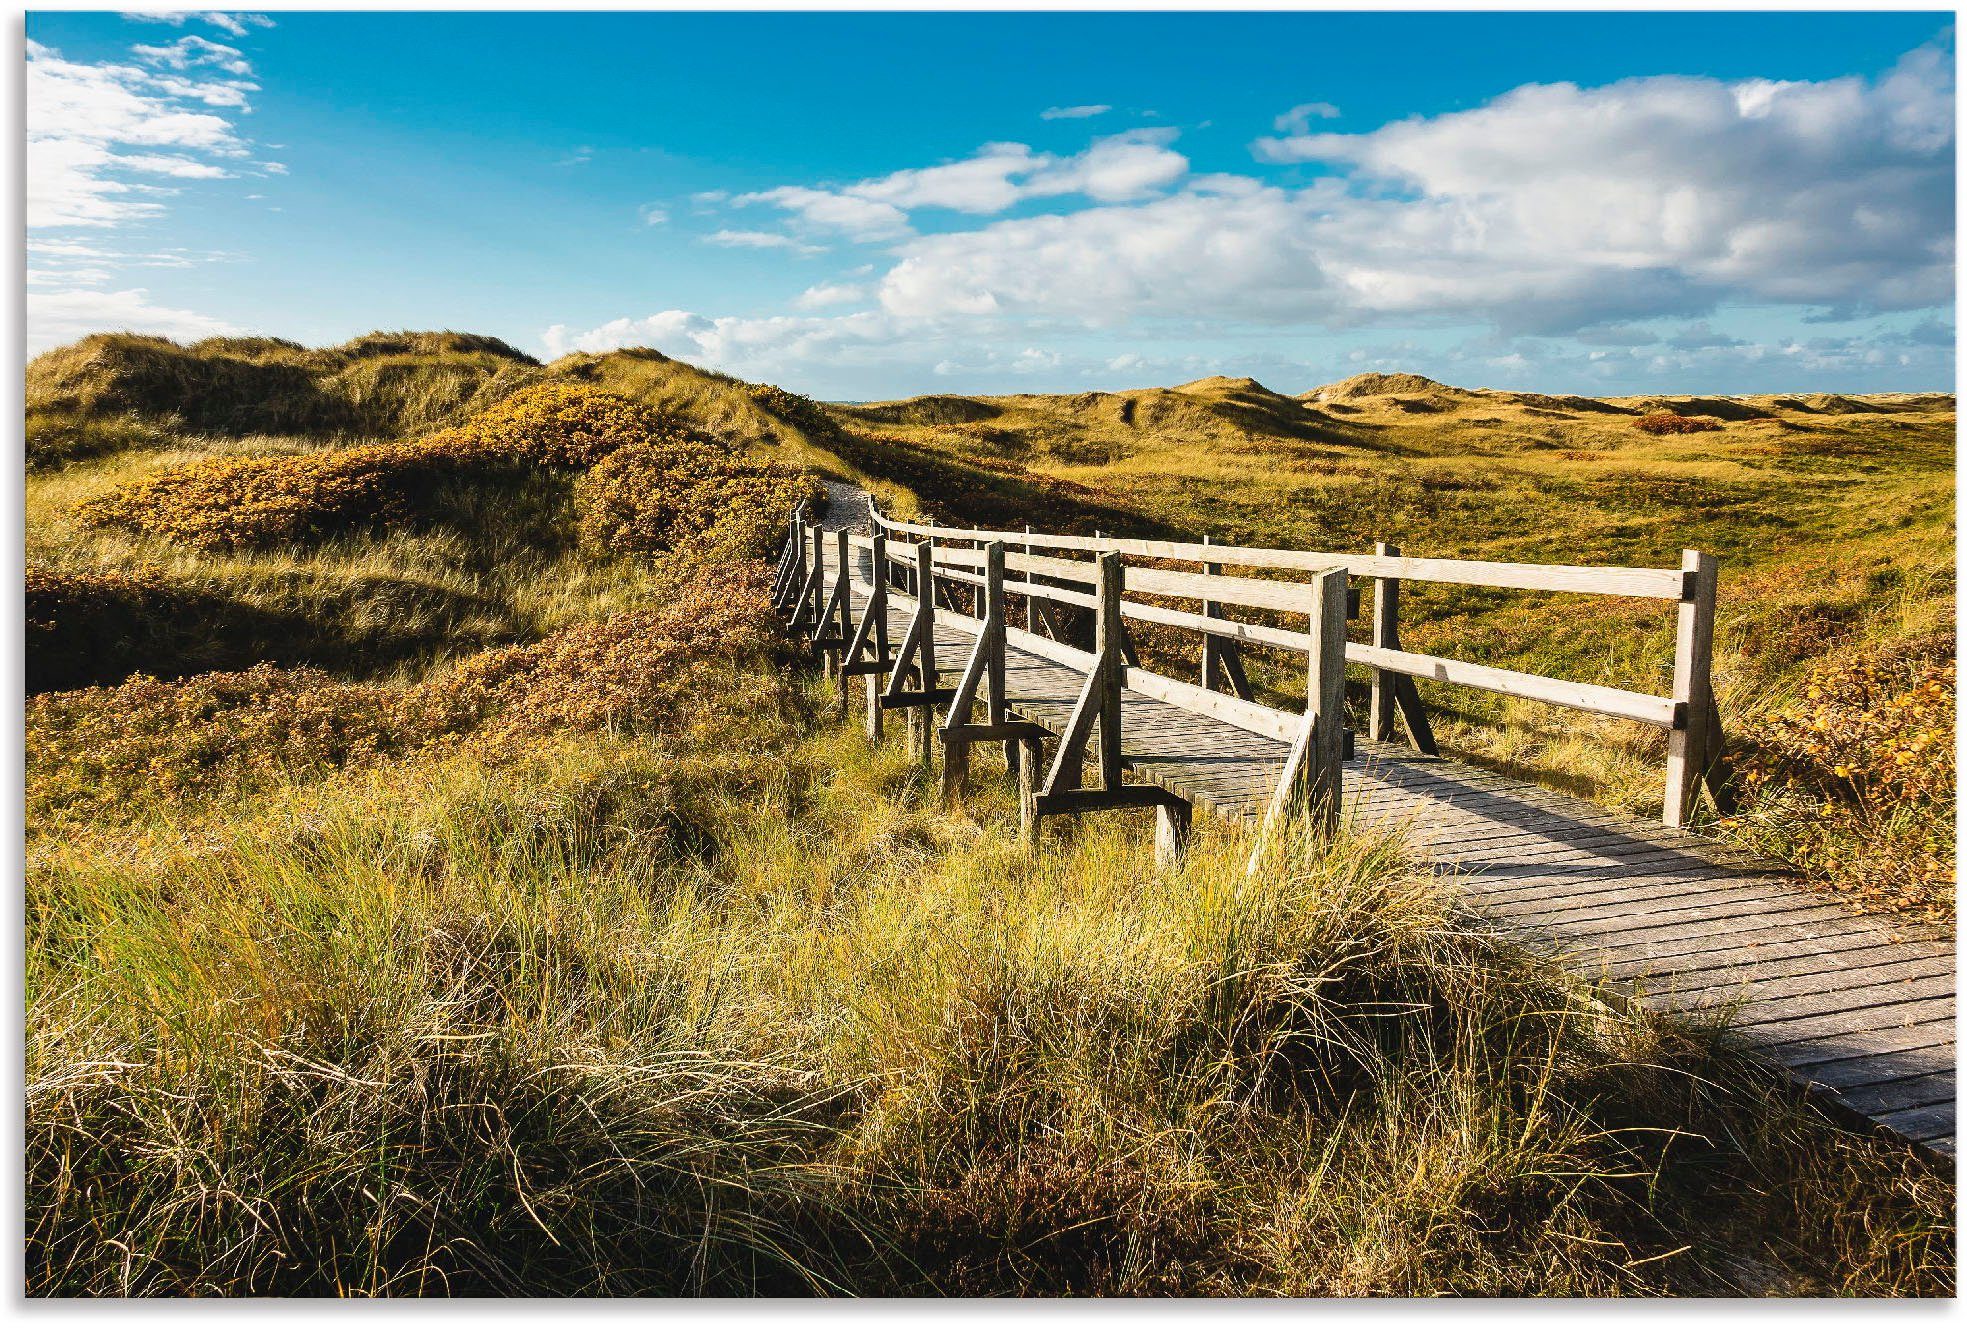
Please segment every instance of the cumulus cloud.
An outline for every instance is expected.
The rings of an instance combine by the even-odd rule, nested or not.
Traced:
[[[1111,105],[1096,104],[1056,107],[1048,108],[1040,113],[1040,118],[1044,120],[1080,119],[1094,117],[1108,113],[1113,109]]]
[[[1303,134],[1307,132],[1311,120],[1336,118],[1340,113],[1338,107],[1326,102],[1301,103],[1275,118],[1273,128],[1280,133]]]
[[[1350,169],[1296,190],[1223,176],[1147,202],[1004,222],[910,241],[879,287],[884,308],[911,316],[983,312],[1109,318],[1165,315],[1342,326],[1381,320],[1477,320],[1515,331],[1562,331],[1620,319],[1703,313],[1726,301],[1827,307],[1840,315],[1943,304],[1953,285],[1950,61],[1921,50],[1876,84],[1854,78],[1779,84],[1670,77],[1635,79],[1592,90],[1563,85],[1523,87],[1480,109],[1395,123],[1365,134],[1323,133],[1259,140],[1258,155],[1279,162],[1319,162]]]
[[[1171,129],[1133,131],[1096,139],[1082,152],[1064,157],[1038,152],[1019,142],[983,144],[971,157],[930,167],[910,168],[836,188],[785,186],[738,195],[730,201],[736,206],[769,205],[782,208],[810,227],[838,232],[860,242],[895,239],[911,233],[909,213],[922,208],[980,215],[999,214],[1025,199],[1079,194],[1104,203],[1140,198],[1179,181],[1188,171],[1188,160],[1168,146],[1176,135]]]
[[[130,331],[187,340],[239,332],[233,324],[197,312],[154,304],[145,289],[105,290],[73,288],[77,273],[64,273],[72,288],[48,291],[30,290],[26,293],[27,348],[31,354],[102,331]],[[94,280],[106,280],[106,274],[93,273]]]
[[[866,297],[865,289],[858,285],[845,283],[833,284],[823,283],[808,288],[794,300],[795,307],[805,310],[810,310],[860,302]]]

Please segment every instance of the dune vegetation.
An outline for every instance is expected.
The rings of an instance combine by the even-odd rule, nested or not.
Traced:
[[[1490,930],[1457,907],[1454,883],[1371,834],[1288,844],[1254,877],[1234,831],[1207,826],[1178,870],[1160,869],[1134,815],[1081,819],[1026,855],[1001,769],[980,760],[972,796],[949,808],[904,750],[843,727],[764,602],[775,525],[819,477],[868,484],[899,510],[987,520],[1352,547],[1368,533],[1426,551],[1660,563],[1685,529],[1743,565],[1728,627],[1724,714],[1758,715],[1737,819],[1824,827],[1786,850],[1830,883],[1850,879],[1844,845],[1883,845],[1864,867],[1883,901],[1909,848],[1873,823],[1908,806],[1915,839],[1952,795],[1950,754],[1923,737],[1950,717],[1950,578],[1936,402],[1837,416],[1762,474],[1749,464],[1751,419],[1686,436],[1643,433],[1631,421],[1700,402],[1513,406],[1524,430],[1575,426],[1612,460],[1547,464],[1552,448],[1425,449],[1375,393],[1304,404],[1229,381],[1108,400],[1016,398],[829,407],[634,351],[537,365],[483,337],[381,333],[336,349],[96,337],[31,365],[28,494],[26,1287],[30,1294],[1950,1294],[1953,1180],[1928,1158],[1827,1119],[1710,1025],[1647,1014]],[[1531,608],[1444,597],[1415,611],[1413,641],[1599,677],[1639,668],[1662,628],[1619,606],[1558,641]],[[1575,767],[1582,792],[1634,801],[1652,755],[1630,738],[1429,696],[1462,749],[1526,769]],[[1575,539],[1505,520],[1512,493],[1549,490]],[[1799,520],[1757,553],[1756,503]],[[1734,518],[1699,496],[1709,477],[1746,504]],[[1846,479],[1872,465],[1883,525]],[[1891,566],[1832,575],[1857,548]],[[1814,582],[1775,575],[1813,547]],[[1889,751],[1892,783],[1852,759]],[[1674,448],[1741,448],[1725,466]]]

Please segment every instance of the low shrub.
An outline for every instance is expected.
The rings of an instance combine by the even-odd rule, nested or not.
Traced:
[[[355,527],[383,523],[406,514],[403,489],[405,449],[392,445],[372,445],[322,453],[265,457],[218,457],[188,463],[135,479],[79,505],[76,514],[90,524],[176,540],[205,549],[224,550],[292,543]]]
[[[78,516],[92,524],[176,539],[207,549],[261,548],[304,541],[431,513],[434,491],[444,480],[481,476],[491,467],[586,471],[630,453],[584,487],[582,530],[592,541],[619,551],[664,551],[681,538],[711,534],[721,552],[764,553],[777,522],[810,487],[792,466],[745,461],[730,443],[686,428],[671,417],[616,394],[563,384],[545,384],[515,394],[462,425],[410,442],[367,445],[304,455],[210,459],[175,467],[122,485],[77,507]]]
[[[1955,707],[1956,665],[1950,640],[1822,667],[1808,677],[1800,698],[1761,723],[1735,773],[1750,805],[1724,826],[1795,863],[1812,876],[1865,902],[1951,916],[1954,889]]]
[[[1718,430],[1722,427],[1719,422],[1708,418],[1682,415],[1671,412],[1654,412],[1635,420],[1634,427],[1644,432],[1655,435],[1685,434]]]
[[[690,721],[693,699],[734,690],[720,679],[769,657],[780,637],[767,598],[768,570],[758,563],[696,567],[658,606],[566,628],[534,644],[488,650],[410,688],[338,681],[318,669],[263,665],[171,682],[142,676],[118,685],[39,695],[27,703],[26,738],[30,818],[119,818],[146,804],[190,802],[257,789],[290,778],[419,750],[443,740],[475,734],[488,743],[517,743],[568,731],[664,732]],[[760,694],[757,703],[769,707],[776,698]]]
[[[690,541],[701,541],[711,552],[740,556],[762,556],[770,550],[790,509],[814,491],[812,481],[799,469],[773,461],[753,462],[734,456],[729,448],[706,435],[682,432],[622,448],[600,461],[581,478],[574,496],[583,541],[616,552],[664,552]]]

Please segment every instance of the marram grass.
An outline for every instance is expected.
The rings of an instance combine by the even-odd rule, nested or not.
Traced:
[[[899,749],[824,727],[765,761],[732,758],[729,737],[550,741],[521,754],[462,751],[276,790],[194,829],[159,820],[112,841],[36,844],[29,863],[28,1274],[32,1293],[1566,1294],[1757,1291],[1940,1293],[1951,1288],[1951,1187],[1937,1172],[1819,1122],[1702,1031],[1635,1014],[1454,913],[1443,887],[1381,838],[1291,843],[1254,879],[1238,836],[1208,828],[1179,872],[1159,872],[1131,817],[1088,818],[1025,858],[999,774],[984,773],[964,810],[946,813]]]

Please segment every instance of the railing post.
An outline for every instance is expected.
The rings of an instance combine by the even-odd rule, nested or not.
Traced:
[[[1712,748],[1714,702],[1711,685],[1711,653],[1718,578],[1717,562],[1712,555],[1692,549],[1683,551],[1683,587],[1677,622],[1673,696],[1678,708],[1675,727],[1670,731],[1663,819],[1669,827],[1683,827],[1694,817],[1700,789],[1708,783],[1715,754]]]
[[[1380,576],[1375,579],[1374,610],[1371,641],[1375,647],[1399,650],[1398,612],[1400,583],[1397,577]],[[1396,675],[1386,669],[1375,668],[1372,673],[1368,737],[1374,742],[1388,742],[1393,739],[1396,704]],[[1399,546],[1386,542],[1376,542],[1374,548],[1376,557],[1390,558],[1399,556]]]
[[[1025,599],[1025,631],[1035,634],[1037,630],[1036,624],[1037,598],[1027,592]],[[1024,528],[1026,539],[1023,551],[1027,558],[1032,557],[1034,552],[1031,540],[1031,525],[1027,522]],[[1027,569],[1025,576],[1028,591],[1033,574]]]
[[[809,575],[813,587],[811,609],[813,620],[813,633],[816,637],[825,625],[820,620],[823,616],[825,604],[825,570],[824,528],[817,519],[810,519],[809,536],[811,564]]]
[[[987,721],[994,726],[1006,719],[1005,674],[1006,611],[1004,585],[1004,547],[1001,541],[990,541],[983,546],[982,624],[972,658],[947,712],[943,733],[944,755],[942,793],[946,803],[958,798],[969,774],[972,739],[961,731],[967,726],[978,686],[988,686]]]
[[[915,576],[918,589],[917,598],[923,629],[918,651],[919,688],[927,694],[937,688],[937,671],[935,658],[934,542],[924,542],[917,545]],[[918,762],[926,768],[932,763],[933,706],[923,705],[908,709],[908,743]]]
[[[849,712],[849,676],[845,671],[847,646],[853,638],[852,606],[851,551],[849,531],[843,526],[835,532],[835,552],[837,567],[834,598],[839,604],[838,627],[840,638],[838,646],[828,652],[829,670],[837,678],[836,717],[845,721]]]
[[[1102,789],[1112,790],[1121,787],[1121,757],[1122,699],[1125,674],[1121,656],[1121,605],[1124,588],[1124,565],[1120,553],[1108,552],[1099,554],[1095,640],[1096,668],[1101,670],[1102,678],[1099,709],[1099,764]]]
[[[1313,582],[1313,606],[1309,624],[1313,642],[1308,672],[1307,713],[1314,717],[1308,788],[1311,815],[1320,829],[1329,832],[1337,829],[1342,803],[1342,770],[1344,739],[1344,680],[1349,578],[1343,567],[1317,574]]]
[[[871,539],[870,605],[872,645],[875,661],[888,660],[887,611],[887,580],[890,575],[886,550],[886,539],[877,524]],[[882,737],[882,712],[879,700],[883,685],[879,671],[865,674],[866,722],[866,735],[871,742],[879,742]]]

